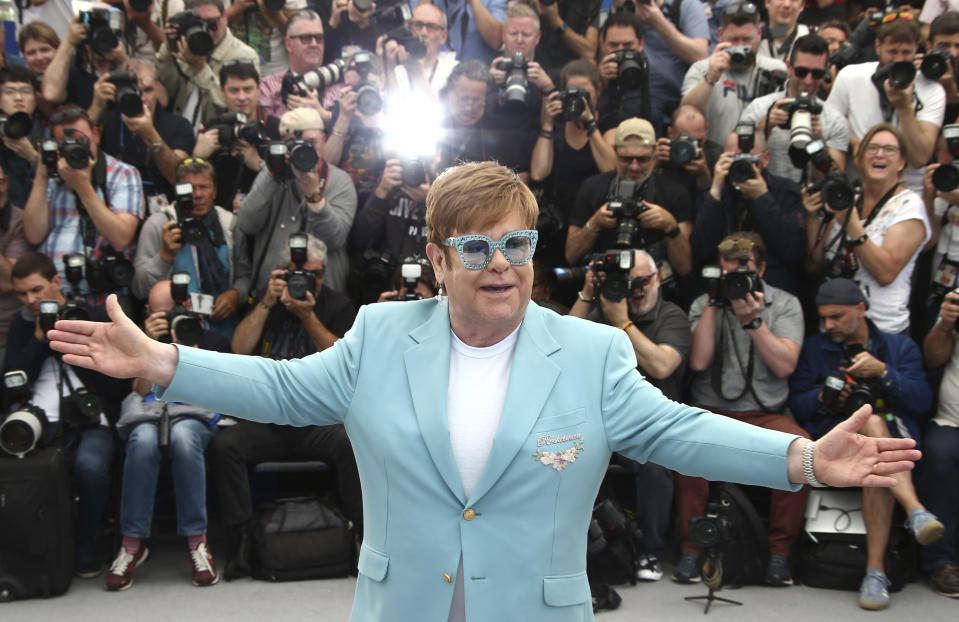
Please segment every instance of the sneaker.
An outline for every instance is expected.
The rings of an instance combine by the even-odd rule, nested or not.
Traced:
[[[788,562],[787,556],[773,554],[770,557],[765,580],[766,585],[779,587],[793,585],[793,580]]]
[[[874,567],[870,567],[867,571],[866,575],[863,579],[859,593],[859,603],[860,607],[870,610],[881,610],[886,608],[889,603],[889,593],[888,589],[891,583],[883,571]]]
[[[196,586],[206,586],[216,584],[219,580],[219,574],[216,569],[213,559],[206,542],[201,542],[196,548],[189,551],[191,564],[193,572],[193,584]]]
[[[929,583],[936,592],[941,595],[954,598],[959,598],[959,566],[953,565],[948,565],[935,568],[931,570],[928,576]]]
[[[694,552],[686,552],[682,554],[679,562],[674,569],[672,576],[672,580],[678,583],[686,584],[699,582],[701,580],[698,559],[699,555]]]
[[[943,535],[944,529],[944,525],[930,512],[924,509],[916,508],[911,513],[906,523],[907,528],[911,530],[917,542],[921,545],[925,546],[937,540]]]
[[[103,571],[103,566],[99,563],[94,566],[75,568],[74,576],[80,579],[92,579],[101,575]]]
[[[639,558],[637,574],[637,579],[644,581],[659,581],[663,576],[663,571],[660,563],[656,555],[646,554]]]
[[[131,554],[127,549],[121,546],[119,551],[116,557],[113,561],[105,580],[105,588],[109,591],[122,591],[130,588],[133,583],[133,570],[147,559],[149,555],[148,547],[144,543],[135,554]]]

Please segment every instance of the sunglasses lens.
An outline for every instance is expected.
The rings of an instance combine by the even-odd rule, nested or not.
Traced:
[[[523,262],[529,257],[532,245],[532,242],[529,235],[525,234],[512,237],[505,242],[506,253],[508,260],[514,263]]]
[[[473,265],[480,265],[484,263],[489,256],[490,247],[488,242],[481,240],[471,240],[464,243],[462,247],[462,254],[468,264]]]

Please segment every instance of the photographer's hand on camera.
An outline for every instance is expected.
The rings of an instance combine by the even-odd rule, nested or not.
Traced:
[[[153,116],[144,102],[142,110],[142,115],[131,117],[121,114],[121,119],[126,126],[131,132],[139,137],[148,145],[153,145],[159,142],[163,142],[162,138],[154,126],[153,120]]]
[[[724,151],[719,157],[714,167],[713,177],[710,189],[710,195],[717,201],[722,201],[722,194],[733,158],[733,154]]]
[[[790,100],[786,97],[775,102],[770,108],[765,119],[761,124],[759,128],[765,131],[767,136],[772,128],[777,127],[788,127],[788,123],[790,117],[789,113],[785,108],[788,104]]]
[[[319,98],[319,94],[317,89],[308,89],[305,96],[296,95],[291,93],[287,98],[287,106],[289,110],[293,110],[306,107],[315,109],[320,113],[324,120],[324,122],[328,122],[329,118],[329,112],[322,108]]]
[[[172,266],[176,256],[183,245],[182,233],[176,222],[171,220],[164,224],[162,230],[162,247],[160,251],[160,257],[163,262]]]
[[[845,372],[854,378],[858,379],[879,378],[883,376],[888,366],[869,352],[863,351],[855,355],[852,360],[852,365],[848,367],[840,367],[840,370]]]
[[[729,302],[737,321],[741,324],[745,325],[760,317],[760,313],[764,306],[764,294],[761,292],[751,292],[746,294],[745,298],[732,300]]]
[[[955,335],[956,323],[959,318],[959,292],[952,291],[946,294],[941,305],[939,316],[936,327],[943,332]]]
[[[204,56],[200,56],[193,53],[187,44],[186,37],[182,35],[179,39],[179,43],[177,51],[172,54],[176,59],[189,66],[194,73],[199,73],[207,64],[207,58]]]
[[[260,171],[262,159],[259,152],[256,147],[244,140],[238,139],[232,153],[236,155],[242,156],[244,164],[250,171]]]
[[[726,51],[727,48],[731,47],[731,43],[727,42],[720,42],[716,47],[709,59],[707,71],[704,77],[709,83],[714,84],[718,82],[724,72],[730,69],[730,56]]]
[[[358,99],[357,93],[349,86],[345,86],[340,92],[338,96],[339,106],[339,115],[336,129],[340,130],[344,132],[349,127],[349,123],[357,111]],[[344,122],[341,127],[339,122],[339,118],[343,118]]]
[[[589,220],[585,223],[584,228],[588,230],[597,231],[600,229],[610,229],[616,227],[618,223],[616,216],[608,209],[608,202],[597,209]]]
[[[599,72],[602,79],[607,84],[617,79],[619,75],[619,64],[617,61],[617,53],[614,52],[607,55],[601,59],[599,67]]]
[[[628,296],[623,298],[616,302],[611,301],[601,294],[598,294],[598,298],[603,313],[611,326],[618,327],[624,326],[630,321],[628,311]]]
[[[306,200],[307,208],[312,212],[317,213],[321,212],[326,205],[326,199],[322,192],[322,188],[316,168],[310,171],[304,172],[299,171],[295,166],[290,166],[292,172]],[[316,197],[319,196],[318,200],[311,200],[311,197]]]
[[[892,86],[888,79],[884,83],[884,90],[890,104],[900,115],[905,111],[914,112],[913,107],[913,103],[914,83],[910,83],[906,88],[900,89]]]
[[[736,189],[748,200],[753,201],[764,195],[769,191],[768,186],[764,178],[761,174],[757,165],[752,165],[754,176],[741,184]]]
[[[35,165],[39,159],[39,153],[27,137],[22,137],[18,139],[9,138],[4,136],[2,140],[5,147],[18,156],[32,165]]]
[[[658,205],[643,200],[642,203],[647,209],[638,214],[637,219],[641,227],[645,229],[655,229],[666,232],[671,230],[679,224],[673,215],[666,209]]]
[[[68,27],[65,37],[65,41],[71,48],[76,48],[83,44],[87,39],[89,30],[89,26],[79,22],[80,18],[78,14]]]
[[[548,92],[554,89],[554,84],[548,73],[544,70],[540,64],[534,61],[530,61],[528,65],[526,74],[529,81],[534,84],[543,92]]]
[[[331,13],[328,25],[330,29],[337,29],[341,26],[349,6],[349,0],[333,0],[331,8]]]
[[[87,166],[82,169],[76,169],[69,165],[63,156],[58,159],[57,170],[58,174],[68,188],[73,191],[82,196],[85,191],[93,192],[93,188],[91,175],[93,167],[93,159],[88,160]]]
[[[170,334],[169,323],[166,318],[167,313],[163,311],[159,311],[150,314],[146,319],[144,323],[144,331],[147,336],[154,340],[159,341],[162,336]]]
[[[96,122],[100,120],[103,114],[115,99],[116,95],[116,85],[109,80],[109,74],[104,74],[99,77],[95,83],[93,89],[93,98],[90,106],[87,112],[92,120]]]
[[[544,98],[543,97],[541,109],[541,130],[549,132],[554,130],[556,118],[562,111],[562,102],[559,92],[555,92]]]
[[[303,300],[296,299],[290,296],[287,288],[284,288],[279,300],[289,312],[298,318],[301,322],[305,323],[311,318],[315,318],[314,312],[315,300],[311,292],[307,291]]]
[[[812,215],[817,213],[824,207],[822,197],[822,193],[821,191],[810,193],[808,187],[801,188],[802,204],[808,215]]]
[[[213,153],[217,151],[220,147],[219,142],[219,131],[215,129],[198,132],[193,151],[193,155],[200,158],[209,159]]]
[[[388,160],[385,164],[379,183],[374,193],[376,197],[382,200],[386,200],[394,189],[402,186],[402,168],[399,160],[394,158]]]

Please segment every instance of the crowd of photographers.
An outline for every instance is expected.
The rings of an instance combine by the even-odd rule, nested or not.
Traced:
[[[43,334],[58,317],[104,319],[103,301],[113,292],[153,339],[276,359],[299,358],[328,348],[349,329],[360,304],[431,297],[442,291],[426,258],[425,198],[435,176],[458,161],[495,160],[513,169],[532,188],[540,203],[534,300],[557,311],[620,327],[634,344],[638,368],[667,395],[760,426],[818,438],[857,404],[872,403],[875,413],[862,434],[916,438],[926,452],[915,478],[905,473],[896,489],[863,492],[869,556],[859,605],[880,610],[890,602],[883,558],[897,500],[922,551],[922,566],[937,593],[959,597],[959,490],[943,483],[957,481],[959,377],[959,227],[959,13],[940,0],[837,2],[718,0],[420,0],[130,0],[85,5],[74,14],[70,0],[47,0],[19,10],[18,57],[4,53],[0,70],[0,325],[7,410],[0,435],[5,452],[24,456],[35,444],[58,443],[69,449],[80,497],[76,575],[93,578],[104,571],[98,535],[111,499],[110,469],[122,469],[118,524],[122,541],[106,571],[106,589],[126,590],[147,555],[157,468],[169,454],[177,498],[177,529],[187,540],[195,585],[212,585],[221,577],[207,543],[205,471],[207,455],[228,540],[226,578],[245,575],[252,513],[248,468],[266,460],[322,460],[335,467],[341,511],[362,529],[361,498],[349,441],[341,427],[318,428],[305,435],[282,427],[234,421],[186,404],[165,406],[142,381],[120,383],[61,364]],[[700,548],[687,527],[705,508],[708,484],[650,465],[633,464],[643,539],[638,578],[660,580],[670,524],[679,526],[674,581],[698,582]],[[808,488],[771,496],[767,584],[789,586]]]

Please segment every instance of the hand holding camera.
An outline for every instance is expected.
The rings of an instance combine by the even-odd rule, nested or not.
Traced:
[[[198,133],[193,152],[193,156],[208,159],[220,148],[219,139],[219,131],[215,128],[210,128]]]
[[[376,196],[382,200],[386,200],[391,192],[403,185],[403,170],[399,160],[395,158],[390,158],[386,163],[379,183],[375,191]]]
[[[306,319],[308,316],[313,315],[313,311],[315,304],[315,299],[312,293],[307,291],[304,299],[297,299],[290,295],[289,288],[285,287],[279,299],[288,311],[302,321]]]
[[[526,75],[529,81],[536,85],[543,93],[554,89],[554,83],[547,73],[537,61],[529,61],[527,66]]]
[[[169,324],[167,317],[167,313],[163,311],[159,311],[150,314],[145,321],[144,326],[144,331],[147,336],[156,341],[161,341],[163,337],[170,335]]]
[[[645,208],[637,217],[640,225],[644,229],[656,229],[664,232],[669,231],[679,225],[675,218],[669,211],[662,207],[644,200],[642,203]]]
[[[956,326],[956,322],[959,317],[959,290],[954,290],[946,294],[940,307],[939,324],[945,331],[954,330]]]
[[[707,71],[705,76],[708,81],[712,83],[718,82],[723,72],[731,69],[730,55],[727,51],[728,48],[733,47],[729,42],[720,42],[715,48],[713,53],[709,58]]]
[[[760,317],[760,313],[764,306],[764,293],[760,291],[747,292],[744,297],[731,299],[729,302],[737,321],[741,324],[745,325]]]
[[[69,189],[81,196],[84,191],[93,191],[92,178],[93,161],[88,152],[86,164],[82,168],[78,168],[74,165],[81,163],[78,161],[72,162],[62,154],[62,143],[61,145],[61,155],[58,159],[56,172]]]
[[[841,366],[840,370],[857,379],[880,378],[886,370],[887,365],[878,359],[869,352],[864,350],[856,354],[851,360],[851,365],[845,366]]]
[[[175,219],[167,222],[163,225],[161,237],[162,241],[162,247],[160,251],[161,260],[167,264],[172,265],[178,252],[183,246],[182,230]]]
[[[553,131],[557,118],[563,111],[563,103],[559,92],[554,92],[542,100],[541,115],[541,130],[546,131]]]
[[[356,112],[358,107],[358,96],[351,86],[345,86],[340,92],[338,97],[340,109],[340,116],[344,118],[344,120],[352,119]]]
[[[67,44],[74,48],[76,48],[83,44],[87,39],[89,26],[86,24],[81,22],[81,18],[78,14],[68,27],[65,38]]]
[[[753,162],[751,164],[753,173],[752,177],[738,184],[736,188],[747,200],[754,201],[768,192],[768,186],[764,178],[760,173],[757,163]]]
[[[612,229],[618,224],[618,219],[614,213],[609,208],[609,203],[607,202],[602,205],[587,222],[591,228]]]

